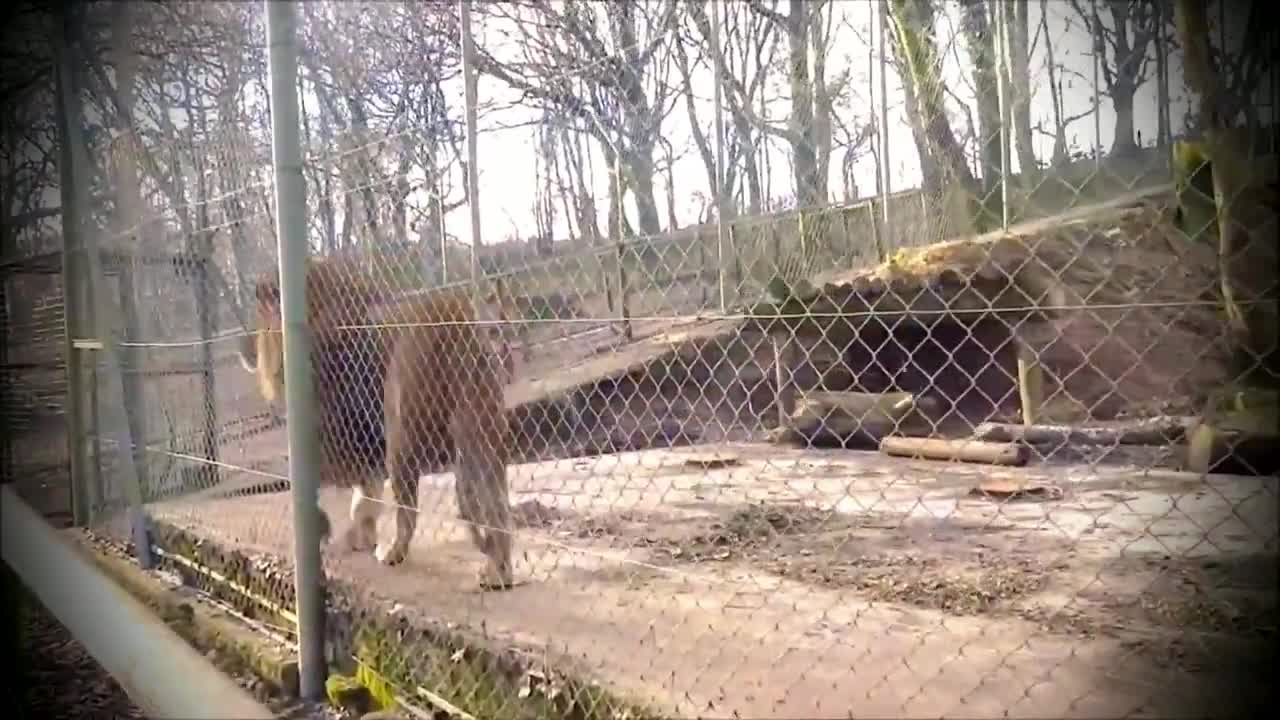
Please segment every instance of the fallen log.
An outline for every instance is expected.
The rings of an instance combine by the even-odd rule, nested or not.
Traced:
[[[934,427],[927,414],[937,407],[933,398],[918,398],[908,392],[876,393],[811,391],[797,398],[795,408],[775,434],[774,439],[805,443],[813,446],[858,447],[874,448],[881,439],[891,434],[930,434]]]
[[[880,442],[880,450],[887,455],[923,459],[949,461],[957,460],[961,461],[997,465],[1021,466],[1027,462],[1028,451],[1024,445],[1013,443],[997,443],[966,439],[917,438],[892,436],[883,438]]]
[[[1193,420],[1189,418],[1150,418],[1106,426],[1080,426],[1036,424],[1028,425],[988,422],[980,424],[973,432],[973,439],[995,442],[1019,442],[1037,446],[1073,444],[1080,445],[1166,445],[1181,442]]]

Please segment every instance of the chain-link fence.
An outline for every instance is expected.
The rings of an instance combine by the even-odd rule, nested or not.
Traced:
[[[155,559],[287,640],[299,634],[294,578],[295,520],[289,477],[289,424],[313,423],[319,500],[331,530],[323,551],[326,663],[381,705],[404,703],[476,717],[1091,715],[1190,713],[1261,702],[1271,684],[1261,671],[1276,628],[1275,103],[1274,32],[1255,10],[1156,2],[552,2],[474,3],[297,3],[297,127],[273,138],[268,104],[286,54],[270,59],[262,6],[238,3],[92,6],[110,57],[88,59],[85,118],[89,161],[112,199],[99,220],[98,336],[94,443],[135,451],[102,467],[108,502],[96,522],[125,534],[114,509],[144,503]],[[294,215],[305,221],[309,378],[286,362],[279,248],[286,247]],[[297,137],[306,208],[277,208],[272,160]],[[310,416],[295,415],[284,396],[299,381],[312,389]]]

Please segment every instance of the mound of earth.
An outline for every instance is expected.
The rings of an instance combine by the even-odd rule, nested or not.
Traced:
[[[1191,242],[1173,223],[1175,203],[1172,193],[1149,191],[1098,206],[972,238],[901,250],[879,266],[816,279],[801,301],[826,302],[847,312],[907,314],[914,322],[884,321],[897,343],[869,339],[876,329],[865,324],[854,332],[875,347],[905,346],[906,365],[894,372],[893,387],[865,389],[923,391],[903,379],[912,372],[921,376],[916,384],[937,386],[951,368],[932,365],[960,366],[964,372],[950,372],[955,385],[991,384],[996,415],[1017,410],[1009,336],[1012,330],[1037,354],[1046,373],[1044,421],[1063,422],[1158,414],[1193,414],[1201,410],[1207,397],[1230,378],[1227,329],[1217,305],[1220,299],[1215,248]],[[911,333],[932,335],[934,346],[918,340],[904,341]],[[978,374],[1000,375],[993,384],[977,378]],[[928,324],[929,330],[912,329],[911,325]]]

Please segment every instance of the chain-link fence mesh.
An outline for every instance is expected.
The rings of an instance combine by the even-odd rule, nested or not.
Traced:
[[[1161,715],[1256,702],[1270,690],[1259,660],[1276,630],[1275,123],[1274,31],[1210,3],[1207,26],[1219,112],[1205,115],[1171,4],[1155,2],[528,2],[471,6],[475,52],[463,70],[459,7],[447,3],[300,3],[299,97],[311,264],[308,289],[323,505],[333,531],[325,547],[327,651],[334,672],[355,676],[379,702],[445,707],[477,717],[969,715]],[[145,48],[154,64],[113,56],[115,105],[133,123],[90,138],[91,155],[115,198],[104,218],[99,311],[108,315],[119,369],[97,371],[98,442],[127,438],[159,561],[283,635],[296,635],[276,234],[263,17],[258,4],[181,4],[102,9],[110,47]],[[131,476],[108,461],[102,485],[123,509]],[[474,128],[466,122],[465,76],[477,76]]]

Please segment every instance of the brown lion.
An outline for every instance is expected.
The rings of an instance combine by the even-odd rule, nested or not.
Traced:
[[[341,537],[348,550],[373,550],[378,561],[392,566],[405,560],[417,521],[419,476],[454,465],[458,511],[476,545],[489,560],[481,582],[485,587],[509,587],[512,582],[512,524],[506,473],[511,443],[503,396],[505,358],[493,346],[488,329],[474,322],[481,316],[468,288],[438,290],[415,297],[389,298],[373,290],[366,275],[343,261],[312,260],[307,273],[307,317],[313,341],[312,362],[320,451],[320,484],[351,488],[350,525]],[[276,276],[264,275],[257,281],[255,328],[240,350],[242,364],[255,374],[262,397],[278,407],[283,402],[283,351],[279,286]],[[386,546],[376,540],[384,477],[396,505],[394,540]],[[500,318],[507,318],[510,304],[500,283],[495,292]]]

